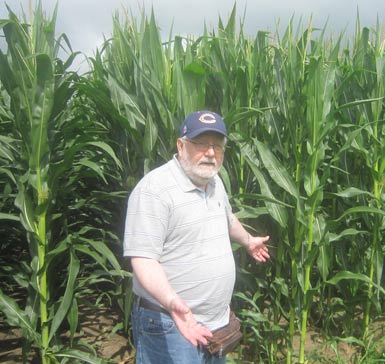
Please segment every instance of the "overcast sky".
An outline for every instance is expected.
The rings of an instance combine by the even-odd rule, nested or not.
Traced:
[[[43,7],[50,16],[55,5],[58,2],[58,15],[56,27],[56,34],[65,33],[68,37],[73,49],[92,56],[95,49],[102,44],[104,37],[108,38],[112,31],[112,18],[116,11],[123,14],[122,9],[129,9],[134,15],[139,16],[142,6],[148,14],[153,6],[156,20],[164,38],[168,38],[171,28],[173,35],[188,35],[193,36],[202,34],[205,22],[210,29],[217,26],[219,16],[226,21],[234,5],[235,0],[57,0],[42,0]],[[338,34],[345,30],[348,36],[353,34],[357,17],[357,8],[359,12],[361,26],[375,27],[378,15],[381,24],[385,27],[385,0],[237,0],[237,19],[244,18],[244,31],[252,37],[260,30],[275,31],[279,20],[282,29],[285,29],[291,17],[298,21],[302,16],[302,23],[308,24],[311,16],[313,19],[313,26],[322,27],[328,22],[327,29],[331,32]],[[5,6],[6,2],[14,12],[19,15],[22,8],[29,15],[30,4],[34,8],[35,0],[0,0],[0,14],[2,19],[7,18],[8,14]]]

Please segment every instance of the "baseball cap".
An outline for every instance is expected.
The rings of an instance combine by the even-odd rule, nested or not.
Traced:
[[[210,111],[204,110],[190,113],[186,118],[183,123],[180,130],[180,138],[185,136],[190,139],[194,138],[201,134],[205,132],[211,131],[216,132],[223,135],[223,136],[227,136],[226,126],[221,116],[216,113]]]

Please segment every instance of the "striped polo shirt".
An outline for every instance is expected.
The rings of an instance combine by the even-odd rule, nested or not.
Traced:
[[[185,174],[175,155],[172,160],[147,174],[137,185],[131,194],[128,201],[124,239],[124,256],[146,257],[159,261],[164,270],[173,289],[185,301],[192,311],[197,321],[205,325],[208,329],[212,330],[227,324],[229,315],[229,306],[235,282],[235,266],[229,236],[231,209],[225,189],[220,178],[216,176],[209,182],[205,192],[197,188]],[[147,293],[134,276],[133,281],[133,289],[136,294],[156,303],[152,297]]]

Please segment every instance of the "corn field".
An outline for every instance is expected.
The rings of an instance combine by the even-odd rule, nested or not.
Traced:
[[[175,35],[166,40],[161,38],[154,12],[136,19],[125,14],[113,18],[112,36],[89,60],[89,71],[83,74],[72,71],[71,66],[77,56],[65,34],[55,35],[56,9],[50,18],[45,15],[39,2],[31,21],[21,19],[9,8],[9,18],[0,20],[0,26],[7,45],[0,54],[0,323],[21,329],[23,338],[23,362],[30,362],[32,353],[36,353],[41,364],[106,362],[89,343],[77,339],[76,334],[81,328],[81,307],[92,295],[98,297],[94,309],[102,302],[110,302],[121,315],[121,330],[130,338],[130,274],[120,256],[126,199],[133,187],[146,172],[172,158],[180,123],[191,110],[210,109],[223,115],[229,132],[229,141],[221,174],[236,214],[251,232],[270,235],[271,262],[263,266],[256,264],[234,243],[234,253],[238,269],[233,305],[242,320],[243,344],[229,359],[229,363],[348,363],[339,350],[339,343],[348,343],[355,349],[349,363],[385,363],[384,319],[385,139],[385,42],[383,29],[380,23],[371,28],[362,25],[357,17],[355,36],[330,36],[326,29],[313,29],[312,24],[290,22],[282,34],[256,30],[254,37],[244,34],[242,21],[237,22],[236,5],[226,22],[220,18],[215,29],[204,28],[197,38]],[[306,340],[314,329],[323,335],[324,345],[332,349],[334,356],[325,358],[322,349],[315,353],[308,350]],[[67,58],[59,57],[60,48],[65,48]],[[68,340],[63,339],[62,332],[69,332]]]

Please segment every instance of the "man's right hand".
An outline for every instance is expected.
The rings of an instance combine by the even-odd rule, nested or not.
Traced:
[[[181,334],[190,342],[195,346],[198,346],[199,342],[206,346],[207,342],[207,337],[212,337],[212,333],[206,328],[202,325],[197,322],[194,317],[190,309],[186,304],[179,296],[175,296],[170,302],[169,305],[168,310]]]
[[[180,332],[185,338],[195,346],[200,343],[207,344],[206,337],[212,337],[211,332],[196,321],[190,309],[186,304],[174,291],[170,285],[163,269],[158,261],[150,258],[135,257],[131,257],[131,263],[135,274],[140,283],[161,305],[167,309]]]

